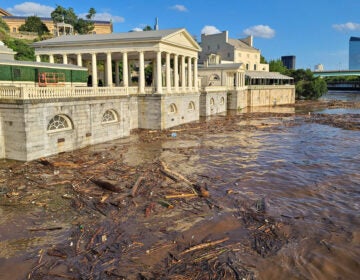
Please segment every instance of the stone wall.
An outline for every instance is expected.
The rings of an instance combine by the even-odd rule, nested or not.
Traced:
[[[271,106],[289,104],[295,104],[295,86],[291,85],[287,86],[281,86],[269,85],[267,86],[248,86],[248,102],[247,106],[253,107],[260,106]]]
[[[142,95],[138,97],[138,106],[139,112],[138,116],[139,120],[139,128],[148,129],[165,129],[186,123],[199,120],[199,93],[188,93],[182,94],[161,95],[163,94]]]
[[[207,92],[205,91],[201,93],[200,98],[200,116],[207,116],[214,115],[220,113],[226,112],[227,110],[227,93],[226,91],[214,92]]]
[[[41,103],[43,102],[34,103],[24,102],[18,105],[14,104],[1,104],[1,112],[3,141],[1,146],[5,147],[3,157],[13,159],[27,161],[41,157],[81,148],[90,145],[101,143],[130,135],[130,122],[129,101],[128,97],[121,97],[119,98],[111,98],[99,100],[84,100],[53,102]],[[56,130],[49,130],[49,123],[54,117],[59,115],[70,121],[70,129]],[[103,116],[109,109],[117,119],[109,121],[104,121]]]
[[[232,90],[228,91],[227,100],[227,109],[232,110],[240,110],[247,107],[248,105],[248,92],[246,88],[240,88],[242,89]]]

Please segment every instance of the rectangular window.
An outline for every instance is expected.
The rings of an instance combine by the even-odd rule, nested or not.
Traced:
[[[17,30],[16,27],[13,27],[13,33],[16,33]]]

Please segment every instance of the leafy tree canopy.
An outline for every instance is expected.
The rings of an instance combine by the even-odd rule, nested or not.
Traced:
[[[41,36],[42,35],[46,33],[49,33],[49,31],[46,25],[42,22],[40,18],[36,16],[30,16],[25,20],[25,24],[24,24],[19,27],[19,31],[35,32],[36,33]]]
[[[86,15],[86,19],[79,18],[75,13],[72,7],[67,9],[59,5],[57,5],[56,9],[51,13],[51,17],[55,23],[59,23],[63,22],[67,24],[71,24],[74,28],[75,32],[79,34],[86,34],[90,33],[94,28],[94,24],[91,20],[95,17],[96,11],[94,8],[90,8],[88,14]]]
[[[2,29],[6,31],[7,32],[11,31],[10,30],[10,29],[6,22],[0,17],[0,29]]]
[[[144,31],[149,31],[153,30],[151,26],[148,25],[144,27],[143,30]]]
[[[16,52],[15,59],[17,60],[34,61],[35,59],[35,55],[34,48],[30,46],[30,41],[20,39],[12,38],[9,36],[4,40],[4,44]]]
[[[280,59],[276,60],[270,60],[269,65],[269,71],[274,72],[278,72],[282,74],[287,75],[289,74],[289,70],[285,67]]]

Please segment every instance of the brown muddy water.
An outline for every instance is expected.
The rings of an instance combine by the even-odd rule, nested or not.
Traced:
[[[308,120],[308,115],[295,113],[295,108],[280,108],[276,115],[255,115],[248,118],[238,117],[232,125],[233,129],[221,129],[221,116],[215,118],[220,130],[211,130],[212,122],[207,119],[209,129],[201,132],[197,129],[173,129],[164,136],[141,142],[138,135],[81,150],[81,154],[110,152],[112,159],[119,159],[121,150],[121,161],[129,167],[130,173],[141,165],[152,165],[157,158],[167,163],[172,169],[188,178],[197,179],[205,178],[209,184],[208,189],[214,202],[222,206],[222,210],[182,220],[176,226],[172,225],[167,227],[168,239],[182,238],[204,243],[203,235],[211,234],[219,239],[225,236],[236,245],[230,248],[236,253],[236,261],[251,272],[245,276],[238,275],[233,279],[359,279],[360,271],[360,130],[350,130]],[[67,242],[73,246],[70,236],[71,229],[78,227],[83,215],[94,215],[89,212],[80,214],[70,208],[70,201],[64,198],[66,187],[58,186],[42,190],[44,199],[26,194],[14,204],[8,201],[9,197],[18,197],[29,182],[24,178],[23,183],[14,187],[7,179],[28,166],[23,163],[4,161],[1,167],[1,178],[0,193],[3,197],[0,204],[0,279],[105,279],[100,277],[63,276],[72,269],[62,267],[54,277],[32,278],[37,267],[42,263],[43,252],[57,244]],[[263,201],[267,218],[283,225],[284,241],[270,255],[243,249],[249,234],[242,228],[243,222],[239,220],[238,210],[244,201]],[[156,276],[146,278],[126,274],[132,271],[125,269],[121,277],[107,279],[193,279],[176,277]],[[76,180],[77,174],[63,171],[63,179]],[[30,229],[55,227],[60,226],[62,230],[36,231]],[[228,279],[225,274],[220,278],[198,275],[197,279]],[[358,122],[360,113],[358,109],[350,112]],[[53,175],[39,172],[36,177],[49,177]],[[154,270],[150,260],[145,261],[149,270]],[[41,206],[55,196],[45,210]],[[151,240],[154,244],[165,237],[158,235],[158,240]],[[275,108],[268,108],[264,111],[277,112]],[[127,221],[127,227],[132,228],[131,221]],[[107,232],[108,239],[111,233]]]

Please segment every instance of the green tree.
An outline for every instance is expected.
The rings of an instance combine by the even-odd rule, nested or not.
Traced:
[[[57,6],[53,12],[51,13],[51,17],[55,23],[59,23],[64,22],[64,23],[69,24],[73,26],[76,33],[83,34],[87,34],[91,32],[94,28],[94,24],[91,20],[95,15],[96,14],[96,10],[94,8],[90,8],[88,14],[86,15],[86,19],[79,18],[75,13],[73,8],[69,8],[67,9],[59,5],[57,5]]]
[[[287,75],[289,74],[289,70],[285,67],[280,59],[276,60],[270,60],[269,65],[269,71],[272,72],[278,72],[282,74]]]
[[[7,24],[2,18],[1,16],[0,18],[0,29],[2,29],[7,32],[11,31],[10,30],[9,26]]]
[[[29,45],[33,42],[31,41],[30,41],[19,39],[8,37],[7,38],[4,42],[5,45],[10,48],[16,52],[15,57],[16,60],[34,61],[35,57],[34,48]]]
[[[46,33],[49,33],[49,31],[46,25],[42,22],[40,18],[36,16],[30,16],[25,20],[25,24],[24,24],[19,27],[19,31],[35,32],[36,33],[40,36]]]
[[[90,8],[88,14],[86,15],[86,19],[91,20],[93,19],[96,13],[96,10],[94,8]]]
[[[148,25],[144,27],[143,30],[144,31],[149,31],[153,30],[151,26]]]
[[[327,85],[324,79],[318,77],[314,77],[313,73],[308,69],[306,70],[302,69],[298,69],[290,72],[290,76],[294,78],[296,89],[296,99],[308,99],[315,100],[321,97],[325,93],[327,92]]]

